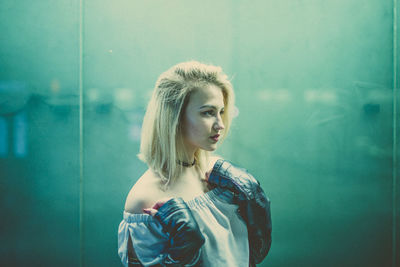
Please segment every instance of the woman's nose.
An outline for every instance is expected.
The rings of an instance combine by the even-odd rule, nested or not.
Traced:
[[[221,117],[219,117],[215,123],[214,125],[214,129],[217,131],[223,130],[225,128]]]

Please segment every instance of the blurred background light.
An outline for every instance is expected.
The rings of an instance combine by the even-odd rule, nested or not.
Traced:
[[[135,96],[132,91],[132,89],[126,88],[116,88],[114,92],[114,102],[116,106],[123,110],[127,110],[131,109],[135,107]]]

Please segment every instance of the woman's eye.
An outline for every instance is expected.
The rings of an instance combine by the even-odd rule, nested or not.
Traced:
[[[208,110],[210,111],[206,111],[202,112],[203,115],[212,116],[216,115],[215,114],[214,110]],[[224,114],[224,110],[221,110],[220,113],[220,115],[223,115]]]
[[[211,110],[203,112],[204,115],[211,115],[211,117],[214,113],[213,110]]]

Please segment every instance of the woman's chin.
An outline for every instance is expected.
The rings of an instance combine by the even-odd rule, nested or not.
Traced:
[[[208,146],[207,149],[204,150],[211,151],[215,151],[217,147],[217,146],[215,143],[214,145]]]

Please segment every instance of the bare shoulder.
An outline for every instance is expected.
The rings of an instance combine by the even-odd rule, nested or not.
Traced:
[[[147,170],[138,180],[135,184],[131,189],[127,197],[125,204],[125,211],[129,213],[143,213],[143,208],[147,208],[152,207],[158,199],[163,198],[163,193],[159,187],[159,179],[151,170]]]

